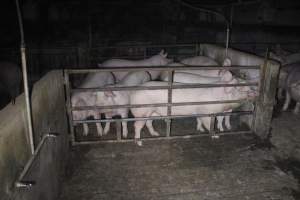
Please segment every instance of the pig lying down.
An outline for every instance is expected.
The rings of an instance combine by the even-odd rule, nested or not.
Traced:
[[[165,54],[163,50],[158,54],[153,56],[147,59],[141,60],[136,60],[116,59],[111,59],[106,61],[101,64],[97,66],[107,68],[112,67],[132,67],[151,66],[164,66],[173,61],[172,59],[168,59],[167,56],[168,55],[166,52]],[[116,78],[117,83],[118,82],[124,79],[124,77],[129,73],[127,72],[113,72]],[[160,71],[150,70],[149,71],[150,75],[151,73],[151,79],[154,80],[158,78],[160,74]]]
[[[198,102],[205,101],[228,100],[236,100],[253,98],[254,94],[250,87],[246,86],[241,87],[227,87],[207,88],[185,89],[174,89],[172,99],[173,103],[184,102]],[[209,104],[207,105],[177,106],[173,107],[171,110],[171,115],[180,115],[203,114],[209,114],[223,112],[229,109],[227,104]],[[148,90],[146,91],[137,91],[133,92],[130,98],[130,103],[134,105],[135,104],[146,104],[163,103],[167,103],[167,90]],[[135,117],[166,116],[167,112],[167,107],[148,107],[146,108],[132,108],[131,111],[134,116]],[[155,131],[152,125],[152,120],[148,120],[146,121],[137,121],[134,123],[135,131],[135,139],[139,141],[140,137],[141,129],[146,125],[151,135],[155,136],[159,133]],[[197,127],[200,131],[203,130],[202,125],[209,130],[211,117],[203,117],[198,123]],[[225,83],[232,84],[237,83],[237,80],[231,76],[224,76],[222,80]],[[143,86],[167,86],[168,83],[164,82],[152,82],[154,81],[143,84]],[[174,85],[180,85],[180,83],[174,83]]]

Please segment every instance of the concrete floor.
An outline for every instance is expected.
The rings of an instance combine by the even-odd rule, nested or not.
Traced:
[[[269,149],[259,147],[256,140],[251,136],[247,135],[228,135],[216,140],[206,137],[193,139],[162,141],[146,141],[143,146],[139,147],[132,143],[82,146],[73,147],[68,177],[64,184],[61,200],[146,200],[150,199],[157,200],[240,200],[288,200],[297,199],[294,194],[298,187],[297,181],[292,174],[282,171],[278,166]]]

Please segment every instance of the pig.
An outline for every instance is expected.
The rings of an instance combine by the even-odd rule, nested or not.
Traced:
[[[291,99],[295,100],[297,102],[293,112],[294,114],[298,114],[300,106],[300,63],[296,64],[294,64],[294,68],[289,72],[284,87],[286,91],[286,97],[284,105],[282,110],[285,111],[288,109]]]
[[[182,64],[192,66],[219,66],[219,64],[211,58],[203,56],[198,56],[194,57],[188,58],[181,60],[181,62]],[[202,76],[213,77],[219,77],[220,71],[221,69],[218,69],[214,70],[177,70],[177,72],[183,72],[197,74]],[[231,66],[231,61],[229,58],[225,58],[223,61],[222,66]]]
[[[13,104],[15,102],[15,98],[20,94],[20,90],[21,82],[22,78],[21,71],[20,67],[16,64],[11,62],[0,62],[0,67],[1,71],[0,76],[0,82],[1,98],[2,96],[6,96],[8,97],[7,100],[11,100]]]
[[[253,97],[251,88],[246,86],[241,87],[226,87],[208,88],[186,89],[174,89],[173,92],[172,99],[174,103],[179,102],[211,101],[220,100],[228,100],[245,99]],[[165,103],[167,102],[167,90],[148,90],[146,91],[136,91],[131,94],[130,99],[131,104],[142,104]],[[219,112],[222,112],[226,110],[226,105],[222,104],[210,104],[206,105],[178,106],[173,107],[171,110],[172,115],[207,114]],[[134,116],[135,117],[165,116],[167,113],[167,107],[147,107],[145,108],[132,108],[131,111]],[[142,145],[140,141],[139,142],[141,129],[146,125],[151,135],[156,136],[160,134],[155,131],[152,125],[152,120],[145,121],[135,121],[134,125],[135,129],[135,138],[138,145]],[[202,122],[205,128],[210,129],[210,117],[205,117],[198,121],[198,129],[202,130]],[[143,86],[165,86],[169,83],[164,82],[153,81],[143,84]],[[236,79],[231,76],[224,76],[222,80],[223,81],[229,84],[232,83],[236,83]],[[174,85],[180,85],[180,83],[174,83]]]
[[[106,61],[101,64],[98,64],[98,67],[102,67],[106,68],[111,67],[127,67],[146,66],[164,66],[172,62],[172,59],[168,59],[166,55],[169,55],[162,50],[160,53],[149,58],[142,60],[136,60],[116,59],[111,59]],[[113,72],[116,78],[116,81],[119,82],[125,77],[128,72]],[[151,75],[151,79],[154,80],[158,78],[160,74],[160,70],[148,70]]]
[[[195,74],[186,73],[182,72],[175,72],[173,75],[173,82],[184,83],[190,83],[195,84],[199,83],[200,84],[206,84],[213,83],[218,84],[225,83],[221,81],[221,77],[225,75],[226,76],[231,76],[233,75],[229,72],[231,71],[224,70],[220,72],[220,77],[206,77]],[[224,131],[224,129],[222,123],[225,117],[225,126],[229,131],[231,128],[230,119],[230,115],[226,115],[224,118],[224,116],[217,116],[217,127],[220,131]],[[239,106],[239,104],[235,103],[237,104],[233,104],[227,105],[226,113],[227,112],[232,112],[233,109]],[[161,80],[166,81],[168,80],[167,73],[168,72],[163,72],[161,75]],[[199,120],[201,120],[201,118],[197,118],[197,130],[201,131],[205,131],[199,123]],[[236,80],[240,83],[245,83],[247,82],[241,79]]]
[[[300,53],[292,53],[287,55],[285,54],[277,54],[273,52],[270,52],[269,58],[270,57],[272,59],[277,61],[281,63],[282,67],[283,66],[294,63],[300,62]]]
[[[99,72],[95,73],[89,73],[82,84],[78,87],[81,88],[92,88],[101,87],[106,85],[115,83],[114,77],[112,73],[106,72]],[[71,98],[71,102],[73,107],[80,106],[93,106],[97,105],[97,97],[95,92],[78,92],[73,94]],[[96,119],[101,117],[101,111],[93,110],[83,110],[81,111],[72,111],[73,120],[81,120],[85,119],[90,116],[92,116]],[[103,130],[101,124],[102,123],[96,123],[98,137],[103,135]],[[88,125],[87,123],[83,123],[83,127],[84,131],[83,134],[84,136],[88,135],[89,130]],[[107,126],[110,124],[105,124],[104,134],[108,133],[105,130],[109,129]]]
[[[97,102],[98,106],[100,104],[104,106],[115,105],[129,105],[130,103],[130,96],[131,92],[130,90],[118,91],[112,91],[108,90],[110,91],[98,92],[97,93]],[[149,72],[139,71],[137,72],[131,72],[126,75],[123,79],[122,81],[117,84],[113,85],[110,85],[110,87],[134,86],[137,86],[151,80],[151,76]],[[111,118],[116,115],[120,115],[123,119],[128,117],[129,108],[117,108],[115,109],[108,109],[104,111],[106,115],[106,118]],[[124,138],[126,138],[128,134],[127,123],[128,122],[124,121],[122,123],[122,134]],[[105,128],[105,132],[109,131],[110,124],[111,123],[107,122],[107,126]]]
[[[197,56],[195,57],[187,58],[180,61],[180,63],[185,64],[183,65],[196,66],[218,66],[219,64],[215,61],[212,59],[208,57],[202,56]],[[178,70],[178,72],[184,72],[196,74],[203,76],[217,77],[219,73],[219,70]]]

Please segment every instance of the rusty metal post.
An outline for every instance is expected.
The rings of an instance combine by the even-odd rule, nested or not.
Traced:
[[[70,140],[73,145],[75,142],[75,136],[74,125],[72,115],[72,111],[71,96],[70,87],[69,74],[68,70],[64,70],[65,85],[66,99],[66,104],[68,116],[69,123],[70,135]]]
[[[261,69],[261,73],[260,90],[260,94],[258,99],[257,99],[255,112],[254,119],[254,125],[253,130],[260,138],[264,139],[268,137],[271,124],[272,115],[273,109],[275,102],[275,98],[279,69],[280,65],[277,63],[273,61],[268,60],[268,52],[265,58],[265,61]]]
[[[172,102],[172,94],[173,88],[172,90],[173,74],[173,70],[168,70],[168,104],[171,104]],[[169,117],[167,120],[166,137],[170,137],[171,131],[171,120]],[[168,117],[171,116],[172,113],[171,112],[172,107],[173,106],[169,105],[167,107],[167,115]]]

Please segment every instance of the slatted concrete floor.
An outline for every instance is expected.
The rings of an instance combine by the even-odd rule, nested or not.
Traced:
[[[247,200],[283,200],[296,199],[292,196],[293,190],[297,190],[297,181],[292,176],[287,174],[278,168],[269,150],[258,148],[252,136],[237,135],[233,136],[224,136],[217,140],[209,138],[203,138],[163,141],[145,141],[143,146],[139,147],[132,143],[120,144],[106,144],[86,146],[78,146],[73,148],[68,177],[64,184],[61,200],[154,200]]]

